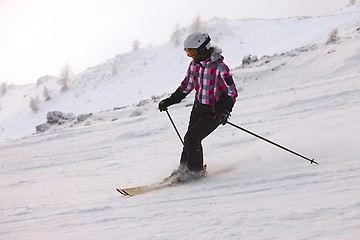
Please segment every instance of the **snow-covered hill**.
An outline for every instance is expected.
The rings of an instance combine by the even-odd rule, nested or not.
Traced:
[[[70,90],[61,94],[60,87],[57,83],[57,77],[46,76],[39,79],[38,83],[24,86],[9,86],[7,93],[0,98],[0,140],[21,138],[33,134],[36,126],[46,121],[46,114],[50,111],[61,111],[66,113],[71,112],[75,114],[94,113],[130,106],[142,100],[149,99],[154,96],[161,96],[173,91],[184,76],[189,60],[183,52],[181,46],[176,46],[172,41],[167,44],[118,55],[114,58],[73,76],[68,84]],[[240,20],[218,19],[205,23],[205,27],[212,37],[215,44],[222,48],[228,65],[232,68],[240,67],[243,57],[250,54],[258,56],[280,54],[301,47],[314,44],[321,44],[325,43],[334,29],[338,30],[340,37],[347,29],[354,28],[359,21],[359,4],[344,10],[313,18],[305,17],[272,20],[250,19]],[[39,109],[35,114],[29,106],[31,99],[39,99]],[[43,94],[45,87],[50,92],[51,101],[45,101]],[[189,33],[188,29],[182,29],[179,34],[182,39]]]
[[[207,24],[208,30],[224,53],[225,60],[230,66],[239,90],[239,97],[231,118],[232,122],[316,160],[321,165],[311,165],[306,161],[249,135],[228,125],[220,127],[204,141],[205,160],[209,167],[209,178],[196,183],[167,189],[132,198],[121,198],[114,188],[140,185],[159,181],[178,165],[181,145],[166,115],[157,110],[158,99],[175,90],[184,75],[189,60],[182,52],[181,47],[170,43],[160,46],[123,54],[74,76],[67,92],[61,93],[54,77],[43,78],[37,85],[11,86],[0,99],[1,110],[0,177],[1,194],[0,203],[0,239],[208,239],[274,239],[357,240],[360,236],[360,178],[359,173],[360,93],[360,4],[321,17],[268,20],[241,20],[215,19]],[[47,112],[56,110],[77,114],[94,113],[81,123],[72,122],[52,128],[44,133],[33,135],[36,125],[44,123]],[[193,96],[189,96],[181,103],[171,107],[169,111],[181,133],[185,132]],[[53,96],[50,101],[41,101],[38,113],[33,113],[29,107],[30,97],[41,96],[45,85]],[[241,66],[243,57],[249,54],[257,55],[261,59],[248,65]],[[338,30],[338,39],[335,43],[325,44],[334,28]]]

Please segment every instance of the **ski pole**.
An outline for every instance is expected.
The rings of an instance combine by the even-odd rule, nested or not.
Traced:
[[[296,155],[309,161],[310,161],[312,165],[313,163],[318,164],[314,159],[310,159],[304,156],[289,149],[265,138],[258,135],[250,131],[243,128],[232,123],[227,121],[228,124],[232,126],[248,133],[263,140],[276,146],[291,153]]]
[[[167,109],[165,110],[174,128],[182,144],[183,146],[184,144],[184,143],[175,125]]]

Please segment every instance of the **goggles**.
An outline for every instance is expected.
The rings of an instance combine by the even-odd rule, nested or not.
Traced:
[[[192,57],[197,54],[197,51],[194,49],[186,49],[184,50],[188,57]]]

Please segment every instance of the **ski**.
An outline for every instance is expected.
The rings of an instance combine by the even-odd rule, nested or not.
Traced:
[[[160,190],[165,188],[180,185],[185,183],[183,183],[178,181],[177,177],[175,176],[169,176],[171,177],[167,177],[162,181],[161,182],[149,185],[145,185],[136,187],[124,188],[116,188],[117,192],[119,192],[122,196],[126,197],[130,197],[143,194],[154,191]],[[204,171],[206,171],[208,165],[204,165]]]
[[[174,181],[169,181],[169,178],[167,181],[163,181],[159,183],[150,185],[146,185],[137,187],[125,188],[117,188],[116,190],[121,194],[126,197],[130,197],[134,196],[139,195],[150,192],[163,189],[167,187],[179,185],[181,184],[175,180],[177,179],[172,180]]]

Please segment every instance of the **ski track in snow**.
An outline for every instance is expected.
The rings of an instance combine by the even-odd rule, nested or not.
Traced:
[[[1,189],[0,208],[0,239],[87,239],[150,239],[154,240],[173,239],[235,239],[258,240],[282,239],[301,240],[358,240],[360,236],[360,167],[359,163],[360,105],[360,32],[353,28],[346,32],[338,43],[327,45],[321,44],[272,58],[268,64],[260,61],[245,68],[234,69],[233,74],[240,91],[231,119],[236,124],[316,160],[320,164],[316,165],[288,153],[228,125],[221,126],[203,142],[206,162],[208,166],[208,177],[202,181],[164,189],[130,198],[121,196],[114,189],[118,187],[128,187],[154,183],[159,181],[177,167],[181,144],[165,113],[158,113],[156,100],[137,107],[140,116],[128,118],[134,108],[126,108],[113,112],[97,113],[99,118],[107,119],[88,126],[63,127],[46,133],[0,142],[0,185]],[[186,130],[190,108],[184,106],[194,99],[192,94],[183,102],[168,109],[182,135]]]

